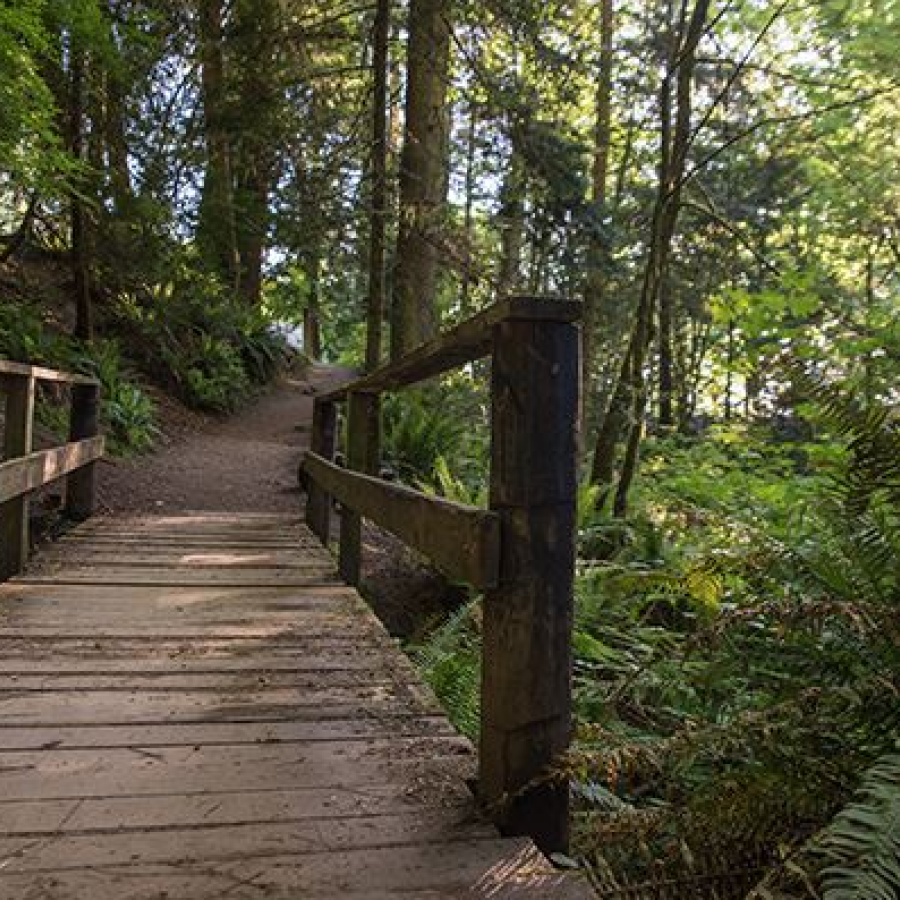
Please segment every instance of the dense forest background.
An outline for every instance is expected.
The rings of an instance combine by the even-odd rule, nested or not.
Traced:
[[[0,7],[0,356],[96,372],[104,383],[106,424],[121,453],[150,449],[158,426],[152,391],[162,389],[195,407],[229,412],[291,360],[300,327],[305,355],[371,369],[511,292],[583,298],[580,538],[576,639],[579,736],[555,777],[571,778],[578,799],[576,852],[604,897],[894,898],[900,894],[900,616],[900,431],[897,414],[900,361],[900,79],[900,3],[895,0],[651,0],[329,2],[273,0],[19,0]],[[484,373],[476,367],[385,404],[384,463],[409,482],[467,503],[484,501],[487,399]],[[477,728],[479,613],[476,598],[414,636],[414,656],[463,731]]]

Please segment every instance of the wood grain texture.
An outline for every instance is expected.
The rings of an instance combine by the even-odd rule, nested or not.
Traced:
[[[160,900],[280,898],[538,898],[586,900],[591,894],[583,880],[556,873],[527,840],[501,839],[479,814],[466,784],[474,772],[474,750],[450,725],[406,658],[355,591],[335,582],[334,565],[295,518],[200,515],[96,520],[79,527],[0,592],[0,900]],[[296,573],[321,568],[326,584],[295,583]]]
[[[341,468],[313,454],[306,454],[303,465],[310,478],[323,486],[326,491],[355,512],[394,534],[427,557],[448,575],[482,589],[496,585],[499,571],[499,517],[495,513],[425,494],[407,487]]]
[[[95,379],[87,376],[53,370],[41,367],[18,363],[0,359],[0,375],[62,383],[79,384],[96,386],[100,383]]]
[[[101,458],[104,451],[104,438],[99,436],[48,450],[37,451],[0,464],[0,503],[22,496],[63,477]]]
[[[492,347],[494,327],[503,321],[541,321],[574,322],[581,316],[581,303],[574,301],[543,297],[515,296],[501,300],[469,319],[393,362],[364,377],[319,397],[323,401],[336,401],[345,399],[353,393],[378,393],[390,391],[423,381],[488,355]]]
[[[16,458],[25,457],[31,453],[34,418],[35,396],[35,378],[12,379],[4,376],[0,381],[0,388],[6,393],[3,455],[8,461],[0,465],[0,581],[5,580],[21,571],[27,561],[30,547],[29,522],[29,506],[25,491],[4,491],[2,474],[4,470],[18,465],[21,460]]]

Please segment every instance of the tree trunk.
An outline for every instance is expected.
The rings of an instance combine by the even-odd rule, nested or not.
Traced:
[[[526,181],[523,161],[519,151],[513,146],[501,190],[499,220],[501,239],[501,249],[500,266],[497,282],[498,294],[503,295],[515,293],[521,285],[525,221],[525,201]]]
[[[201,87],[207,160],[201,197],[197,239],[208,265],[233,289],[237,290],[239,277],[238,257],[236,244],[231,147],[227,125],[226,90],[223,42],[223,0],[199,0],[198,15],[198,42],[201,76]]]
[[[630,432],[627,444],[628,457],[622,469],[616,493],[616,513],[624,515],[627,510],[627,497],[636,472],[647,396],[644,367],[652,336],[653,317],[658,308],[677,223],[690,139],[692,90],[697,48],[708,17],[710,0],[697,0],[688,20],[686,6],[682,8],[682,25],[677,29],[681,39],[671,41],[667,71],[660,87],[660,162],[657,192],[651,225],[647,259],[633,332],[614,396],[599,429],[593,470],[604,476],[615,468],[615,450],[630,409],[631,413]],[[600,495],[604,503],[611,481],[597,481],[601,488]],[[673,121],[672,76],[675,80],[675,104]],[[597,460],[601,450],[610,458]]]
[[[114,209],[120,217],[125,215],[133,195],[133,191],[128,162],[128,143],[126,129],[126,98],[127,88],[120,73],[109,66],[106,73],[104,137]],[[111,44],[117,46],[121,56],[121,48],[118,44],[116,31],[117,7],[115,0],[110,0],[109,7]]]
[[[450,0],[410,0],[408,55],[404,140],[400,165],[400,209],[392,319],[391,345],[392,357],[399,357],[432,336],[436,327],[436,294],[439,266],[439,243],[445,212],[449,142],[448,118],[446,101],[450,54]]]
[[[258,305],[261,297],[263,263],[270,221],[269,198],[275,174],[275,148],[278,142],[279,77],[275,49],[278,30],[279,0],[236,0],[233,9],[234,22],[232,40],[235,59],[235,87],[237,98],[235,133],[237,151],[234,169],[234,205],[237,254],[239,265],[239,293],[251,305]]]
[[[390,0],[378,0],[374,24],[372,123],[371,199],[370,222],[369,279],[367,318],[366,370],[373,371],[381,364],[382,335],[385,301],[385,222],[387,211],[387,162],[388,50],[390,19]]]
[[[604,299],[604,291],[609,254],[608,242],[603,232],[603,226],[606,215],[611,137],[611,126],[614,19],[613,0],[601,0],[601,51],[595,103],[595,134],[592,173],[591,199],[593,212],[587,251],[587,275],[584,291],[584,303],[582,325],[582,380],[579,447],[583,449],[583,439],[589,407],[595,398],[594,371],[598,332]]]
[[[470,101],[466,149],[466,163],[464,188],[465,192],[464,205],[464,231],[465,235],[464,266],[461,289],[460,311],[463,318],[469,317],[471,306],[471,290],[476,281],[474,270],[475,256],[473,249],[475,245],[474,212],[474,193],[476,181],[476,173],[475,168],[477,149],[478,106],[473,97]],[[478,52],[476,47],[472,52]]]
[[[84,341],[91,341],[93,334],[93,314],[91,296],[89,233],[88,214],[79,188],[72,195],[70,201],[71,245],[71,259],[76,311],[75,336]],[[69,150],[75,161],[83,161],[84,153],[85,51],[73,35],[71,42],[69,65]]]

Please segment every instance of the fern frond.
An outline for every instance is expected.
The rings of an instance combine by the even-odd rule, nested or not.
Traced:
[[[866,773],[856,799],[843,809],[817,838],[817,852],[823,856],[826,865],[821,871],[824,900],[895,900],[900,894],[900,753],[892,753],[881,757]]]

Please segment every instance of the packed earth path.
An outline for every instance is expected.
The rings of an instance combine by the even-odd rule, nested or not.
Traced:
[[[309,367],[304,373],[283,375],[266,393],[251,401],[231,417],[222,420],[196,419],[199,427],[181,428],[171,441],[149,455],[101,462],[99,485],[99,514],[131,512],[158,512],[227,510],[232,511],[295,512],[298,508],[297,467],[301,449],[308,446],[315,393],[324,392],[353,375],[345,368],[319,364]]]

